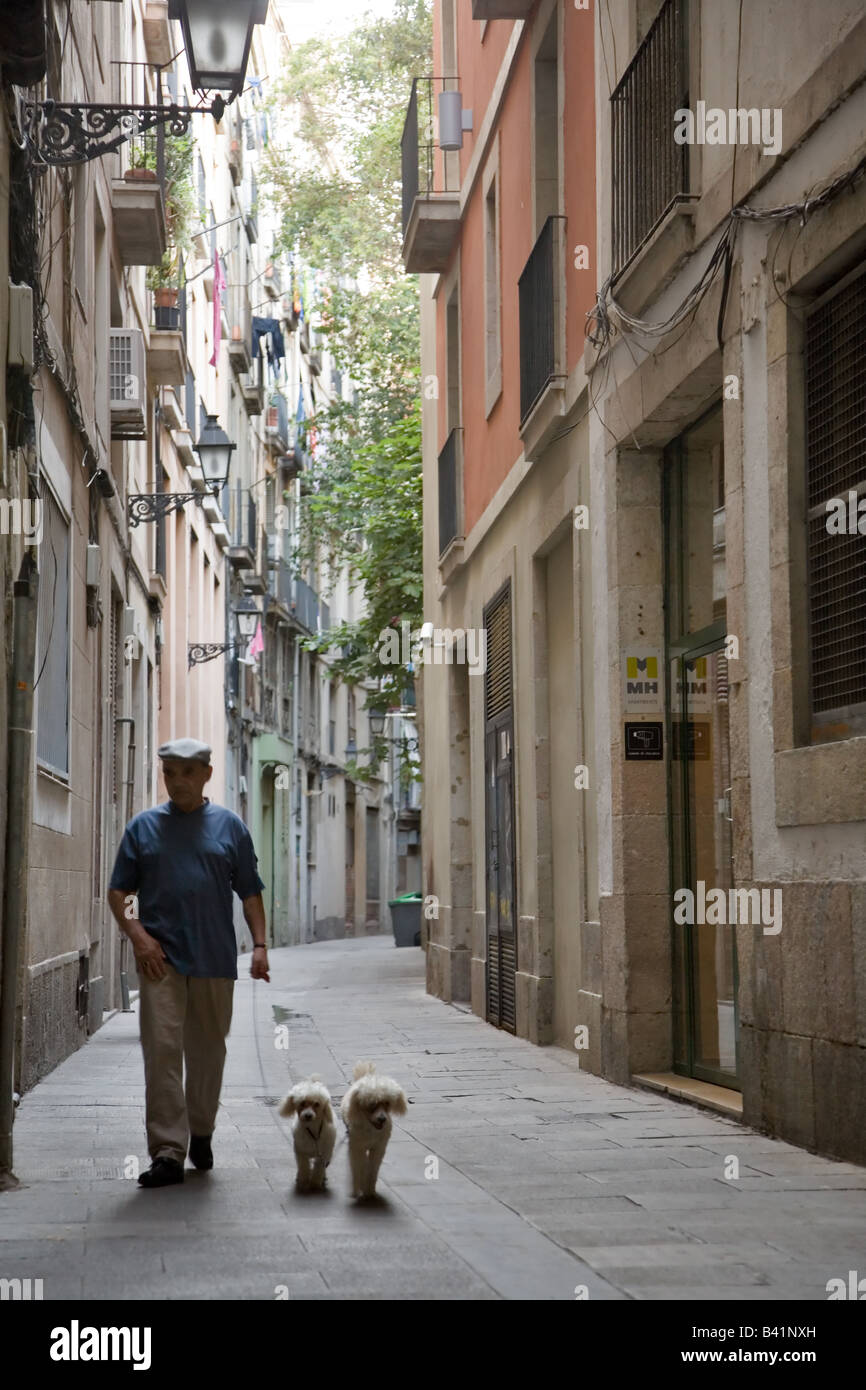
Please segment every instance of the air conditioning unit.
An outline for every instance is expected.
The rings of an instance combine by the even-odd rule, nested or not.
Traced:
[[[147,437],[145,355],[143,335],[141,329],[111,328],[110,333],[109,360],[111,439],[142,439]]]

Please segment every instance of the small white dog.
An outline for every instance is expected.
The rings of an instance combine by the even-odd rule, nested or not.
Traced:
[[[307,1080],[297,1083],[286,1096],[280,1105],[279,1112],[286,1119],[294,1114],[293,1139],[297,1168],[296,1183],[300,1191],[323,1190],[326,1182],[326,1170],[333,1155],[336,1139],[336,1125],[329,1092],[316,1075]]]
[[[378,1076],[371,1062],[358,1062],[354,1069],[354,1081],[341,1101],[341,1114],[347,1128],[353,1197],[370,1198],[375,1195],[377,1177],[392,1130],[391,1114],[404,1115],[407,1109],[407,1099],[401,1087],[392,1078]]]

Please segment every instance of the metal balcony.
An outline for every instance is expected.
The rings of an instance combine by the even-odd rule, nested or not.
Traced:
[[[688,146],[674,143],[675,111],[689,107],[688,78],[688,23],[687,0],[666,0],[612,95],[612,217],[614,274],[620,271],[653,231],[676,201],[689,195]]]
[[[230,492],[229,518],[229,528],[231,540],[227,555],[230,564],[240,570],[248,570],[254,567],[256,559],[257,517],[256,504],[246,489],[237,483]]]
[[[561,252],[562,230],[565,218],[552,215],[545,223],[518,282],[520,355],[520,403],[521,425],[525,421],[547,386],[560,372],[557,349],[560,333],[562,258]]]
[[[415,78],[413,84],[401,141],[403,260],[407,272],[437,272],[446,269],[457,240],[460,225],[459,156],[441,152],[434,143],[434,96],[444,88],[445,80],[433,78]],[[455,85],[456,79],[447,79],[449,86]]]

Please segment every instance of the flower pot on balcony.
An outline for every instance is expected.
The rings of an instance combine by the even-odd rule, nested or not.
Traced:
[[[154,292],[154,303],[157,308],[173,308],[177,306],[178,294],[178,289],[175,287],[159,287]]]
[[[166,305],[156,304],[154,310],[154,327],[158,330],[175,330],[179,328],[180,312],[176,305]]]
[[[142,167],[140,168],[131,168],[126,170],[123,176],[125,182],[138,182],[157,183],[157,174],[152,170]]]

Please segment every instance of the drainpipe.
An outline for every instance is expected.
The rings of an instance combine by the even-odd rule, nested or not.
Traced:
[[[0,978],[0,1190],[19,1185],[12,1171],[17,984],[27,907],[28,845],[31,814],[31,785],[33,742],[33,686],[35,673],[37,610],[39,576],[34,556],[26,551],[13,590],[13,644],[8,739],[7,814],[2,953],[2,974]]]

